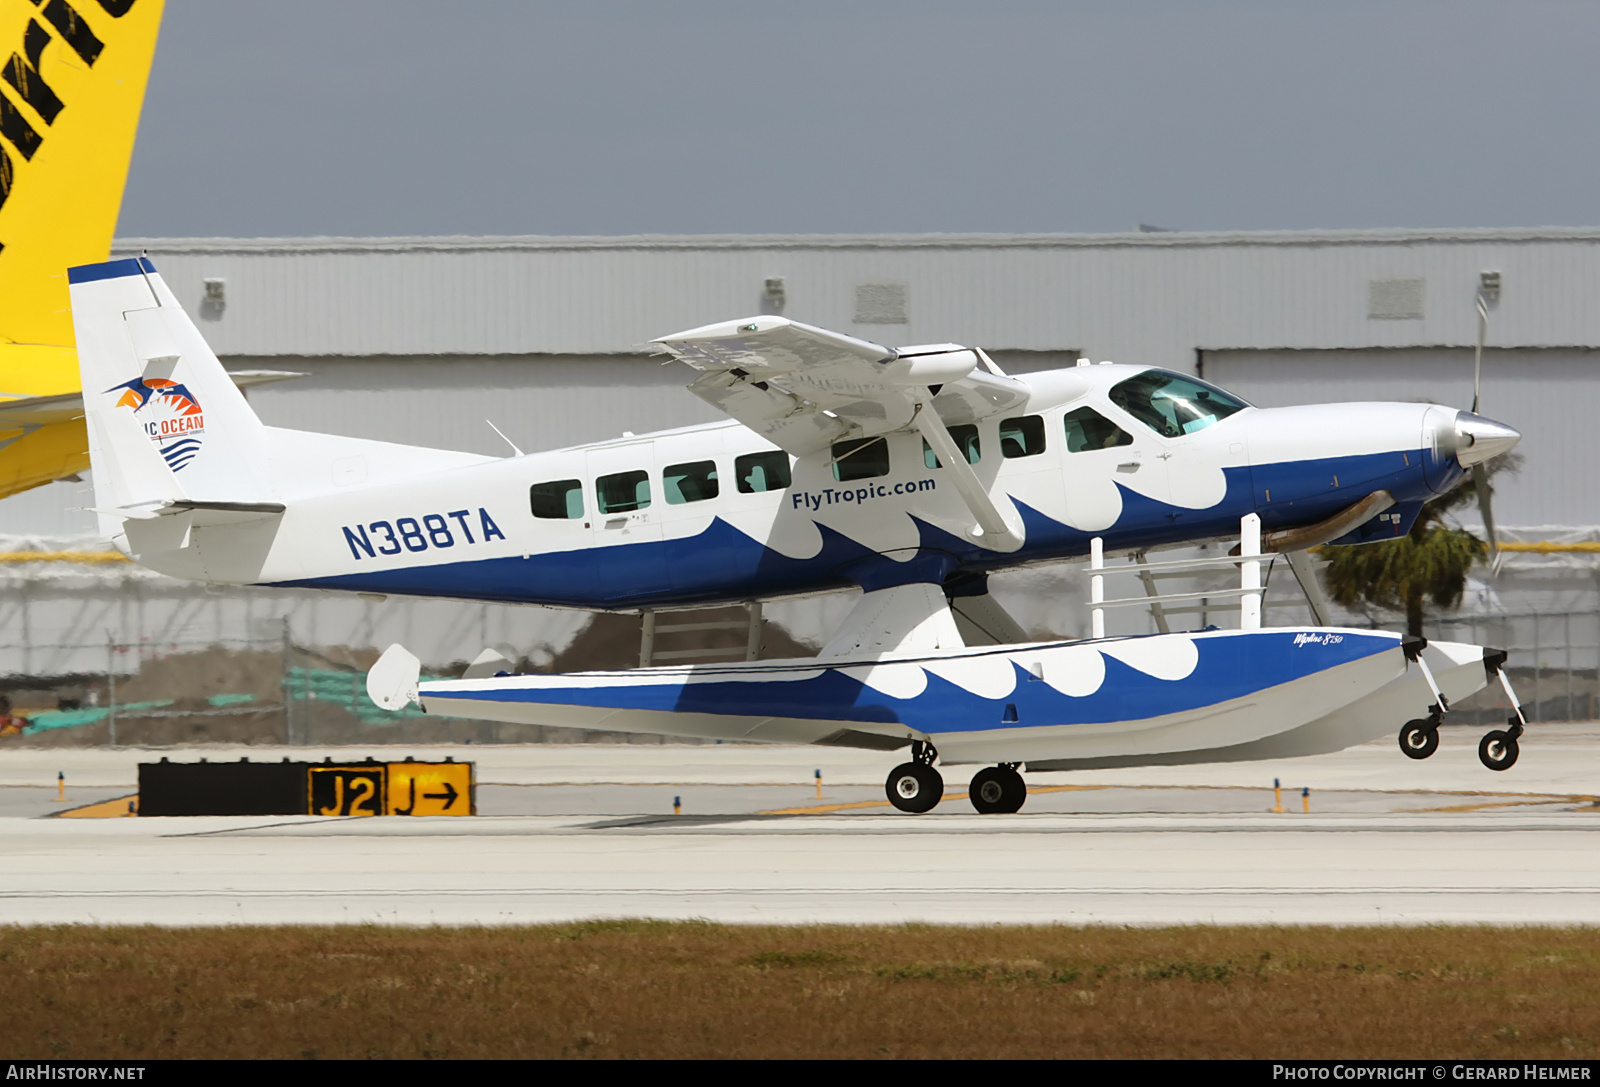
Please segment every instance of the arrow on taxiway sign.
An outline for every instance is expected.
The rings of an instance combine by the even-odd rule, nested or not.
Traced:
[[[444,785],[445,791],[440,793],[423,793],[424,799],[441,799],[445,801],[443,807],[447,810],[452,806],[459,793],[454,789],[452,785],[447,782]]]

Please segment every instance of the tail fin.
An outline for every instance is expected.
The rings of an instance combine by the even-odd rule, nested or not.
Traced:
[[[69,280],[97,506],[103,518],[148,518],[166,510],[221,504],[237,509],[273,501],[263,469],[267,461],[265,428],[147,258],[132,258],[70,269]]]

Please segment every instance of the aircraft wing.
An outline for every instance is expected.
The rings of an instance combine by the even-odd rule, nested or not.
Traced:
[[[84,412],[81,393],[75,392],[60,395],[28,397],[0,401],[0,429],[23,428],[32,428],[66,421],[83,416]]]
[[[842,439],[878,436],[911,426],[921,403],[928,402],[946,425],[961,424],[1017,407],[1028,398],[1025,384],[980,367],[980,353],[951,343],[897,349],[770,315],[701,327],[653,341],[671,355],[703,372],[688,389],[791,454],[802,456],[819,451]]]
[[[23,397],[0,401],[0,430],[16,428],[35,428],[83,417],[84,409],[81,391],[49,396]],[[231,376],[237,386],[244,388],[302,376],[295,372],[263,370],[232,371]]]

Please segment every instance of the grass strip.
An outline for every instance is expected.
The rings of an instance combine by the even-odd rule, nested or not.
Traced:
[[[0,1020],[0,1051],[12,1058],[897,1058],[1597,1058],[1600,1051],[1600,928],[1430,926],[1421,928],[1181,927],[1174,928],[741,926],[640,920],[505,928],[261,927],[206,929],[65,926],[0,928],[0,976],[7,978],[8,1014]]]

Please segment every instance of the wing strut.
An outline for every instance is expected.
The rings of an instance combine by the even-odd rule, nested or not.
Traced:
[[[940,463],[950,471],[957,490],[976,523],[969,534],[991,550],[1009,552],[1017,550],[1023,543],[1024,533],[1016,514],[1008,519],[995,503],[988,491],[973,471],[964,454],[959,450],[938,413],[931,409],[927,399],[918,399],[912,421],[935,453]]]

